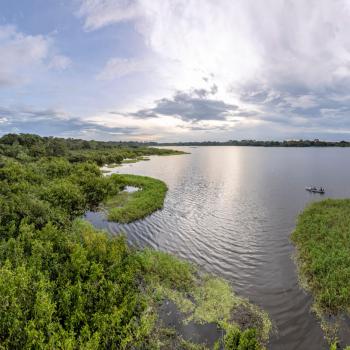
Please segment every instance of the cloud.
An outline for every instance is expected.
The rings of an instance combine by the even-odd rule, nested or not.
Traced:
[[[39,35],[27,35],[17,30],[16,27],[7,25],[8,26],[0,26],[0,87],[7,87],[17,85],[21,85],[29,82],[33,79],[44,75],[46,69],[62,70],[67,68],[71,64],[71,60],[67,57],[59,54],[53,54],[56,50],[53,39],[49,36]]]
[[[97,80],[111,80],[122,77],[128,75],[132,73],[141,72],[146,70],[150,68],[150,62],[145,61],[141,60],[132,59],[118,58],[110,58],[103,69],[97,76]]]
[[[117,135],[122,136],[129,136],[140,133],[138,127],[111,127],[101,124],[82,120],[82,119],[70,117],[64,112],[52,109],[37,109],[29,107],[18,107],[8,108],[0,107],[0,134],[5,134],[10,132],[23,133],[33,133],[48,136],[52,135],[56,136],[71,137],[71,136],[89,138],[110,139]]]
[[[85,29],[97,30],[105,26],[128,21],[143,39],[144,44],[155,58],[155,66],[167,66],[162,73],[154,72],[160,80],[164,80],[164,95],[153,99],[154,107],[141,108],[134,114],[140,118],[175,116],[187,121],[214,120],[226,122],[230,116],[238,116],[249,121],[263,122],[278,127],[282,125],[286,130],[299,126],[302,133],[307,132],[307,128],[320,128],[327,132],[331,119],[336,131],[340,126],[350,128],[345,119],[344,105],[350,106],[350,99],[343,96],[350,96],[350,31],[349,27],[350,9],[349,1],[313,0],[308,1],[270,0],[259,2],[252,0],[221,0],[217,2],[198,0],[135,0],[131,1],[81,0],[79,15],[84,21]],[[215,86],[215,95],[206,96],[209,84]],[[117,72],[136,71],[135,66],[123,69],[117,65]],[[170,98],[168,92],[171,88],[177,92]]]
[[[86,30],[94,30],[102,27],[106,25],[132,19],[139,15],[139,10],[138,6],[137,1],[129,0],[101,0],[87,0],[82,2],[79,11],[77,12],[77,16],[85,18],[85,23],[84,25]]]
[[[48,65],[48,66],[50,69],[59,70],[64,70],[70,67],[72,63],[71,59],[69,57],[62,55],[57,55],[53,56]]]
[[[232,112],[237,111],[238,106],[232,104],[228,104],[223,101],[213,99],[209,97],[210,92],[203,89],[199,90],[195,90],[189,93],[183,92],[178,92],[170,99],[166,98],[156,101],[156,106],[152,108],[140,110],[132,114],[140,118],[145,118],[165,116],[174,116],[186,121],[215,120],[226,120],[228,116],[232,115]],[[216,92],[215,87],[211,92]]]
[[[42,35],[30,36],[19,32],[12,26],[0,26],[0,86],[6,86],[13,85],[25,80],[28,78],[28,71],[33,68],[38,64],[42,63],[45,58],[47,57],[50,45],[50,40]]]

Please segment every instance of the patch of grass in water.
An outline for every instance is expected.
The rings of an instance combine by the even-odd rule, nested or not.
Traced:
[[[264,349],[264,345],[267,341],[271,330],[271,323],[267,314],[256,306],[251,304],[247,300],[237,296],[228,282],[220,278],[206,274],[202,274],[192,265],[168,254],[147,249],[139,252],[139,260],[143,270],[143,275],[148,286],[147,290],[155,301],[159,301],[168,299],[175,303],[178,308],[185,316],[185,322],[193,321],[200,324],[215,323],[226,334],[224,338],[218,340],[218,349],[223,348],[227,350],[253,350]],[[254,328],[248,328],[232,316],[237,308],[247,311],[254,321]],[[238,347],[231,343],[231,335],[232,331],[239,332]]]
[[[110,180],[113,188],[118,188],[122,191],[125,187],[130,186],[140,188],[140,190],[135,192],[129,193],[125,192],[124,194],[120,192],[116,195],[112,196],[106,200],[104,204],[108,210],[108,220],[123,223],[128,223],[145,217],[162,208],[167,190],[166,184],[160,180],[147,177],[131,175],[112,174]]]
[[[205,323],[225,321],[229,320],[231,311],[236,306],[242,304],[242,300],[234,294],[231,287],[228,282],[222,279],[206,275],[203,279],[202,283],[194,289],[193,294],[195,302],[197,306],[193,314],[193,320],[201,323]]]
[[[296,246],[297,250],[296,259],[300,276],[301,284],[305,289],[311,292],[314,298],[314,310],[321,319],[323,328],[327,337],[331,341],[336,340],[337,336],[337,322],[328,323],[328,316],[331,315],[336,317],[344,313],[349,315],[350,305],[350,199],[338,200],[327,199],[323,201],[310,204],[299,217],[296,228],[292,235],[292,240]]]

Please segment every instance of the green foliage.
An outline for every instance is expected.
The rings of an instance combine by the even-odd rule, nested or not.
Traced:
[[[337,350],[338,348],[337,343],[335,342],[331,344],[330,349],[331,350]]]
[[[224,350],[258,350],[262,349],[257,340],[256,331],[255,329],[248,329],[242,332],[238,328],[232,327],[226,334],[224,338]]]
[[[333,342],[337,337],[337,321],[329,324],[327,315],[337,316],[343,313],[349,313],[350,301],[350,200],[346,199],[342,200],[336,200],[329,199],[312,204],[305,209],[303,213],[299,216],[296,228],[292,235],[292,239],[297,248],[297,261],[302,285],[314,295],[314,309],[322,321],[322,326],[328,339]],[[336,341],[331,347],[337,348]]]
[[[79,187],[68,181],[64,180],[57,180],[51,184],[45,189],[41,195],[41,198],[46,200],[51,203],[54,207],[58,207],[63,209],[71,218],[74,218],[81,215],[85,212],[86,206],[85,198],[82,192]]]
[[[132,186],[140,188],[141,190],[128,194],[127,200],[124,200],[124,205],[119,207],[114,207],[116,203],[114,197],[111,197],[104,203],[109,210],[108,219],[111,221],[115,221],[123,223],[128,223],[144,217],[163,207],[164,199],[167,191],[167,187],[165,183],[159,180],[146,177],[131,175],[125,175],[113,174],[110,178],[112,185],[116,188],[122,189],[128,186]]]
[[[195,277],[194,279],[195,268],[187,262],[175,258],[167,253],[155,251],[149,249],[145,249],[139,252],[138,257],[145,278],[149,284],[161,284],[166,287],[171,289],[189,291],[194,287]]]
[[[67,139],[51,137],[41,137],[37,135],[27,134],[8,134],[0,138],[0,155],[16,159],[22,161],[31,161],[39,159],[43,157],[65,157],[71,162],[79,163],[88,161],[96,163],[100,165],[115,163],[120,163],[125,159],[139,159],[144,156],[153,155],[161,155],[184,154],[182,152],[166,149],[160,149],[148,147],[141,143],[129,142],[102,142],[73,139]]]
[[[194,298],[197,304],[193,317],[193,319],[202,322],[218,322],[222,320],[230,320],[230,314],[234,307],[242,304],[243,300],[237,297],[233,292],[229,283],[222,279],[206,276],[200,286],[194,290]]]
[[[141,276],[137,261],[127,247],[123,237],[112,239],[83,222],[77,222],[67,231],[61,231],[50,225],[37,232],[33,226],[22,225],[17,238],[2,242],[0,248],[2,264],[0,270],[0,294],[2,302],[0,306],[0,342],[4,348],[12,349],[30,347],[48,349],[60,347],[64,344],[70,344],[70,348],[75,348],[89,346],[95,349],[99,348],[122,349],[145,340],[151,329],[145,326],[146,322],[153,322],[145,313],[145,300],[139,290],[137,282]]]
[[[314,295],[316,304],[325,312],[336,313],[347,310],[350,306],[350,289],[348,288],[350,281],[350,200],[335,200],[327,199],[327,200],[310,205],[299,217],[296,229],[292,235],[292,240],[296,244],[298,251],[298,260],[299,270],[302,277],[307,286]]]

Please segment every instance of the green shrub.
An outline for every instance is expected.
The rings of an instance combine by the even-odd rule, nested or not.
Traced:
[[[248,329],[242,332],[242,331],[235,327],[232,327],[226,334],[224,338],[224,350],[258,350],[262,349],[258,342],[257,338],[256,329]]]

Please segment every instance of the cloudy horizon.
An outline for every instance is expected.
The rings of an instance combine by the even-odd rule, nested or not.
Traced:
[[[207,0],[68,0],[49,2],[42,0],[3,0],[0,5],[0,135],[11,132],[27,132],[54,136],[104,140],[128,140],[165,142],[186,141],[225,141],[231,139],[299,139],[350,140],[350,3],[345,0],[268,0],[261,2],[250,0],[219,0],[215,2]]]

